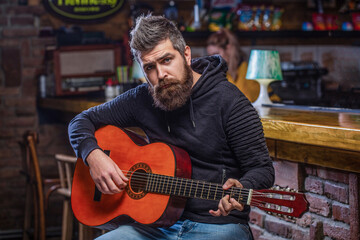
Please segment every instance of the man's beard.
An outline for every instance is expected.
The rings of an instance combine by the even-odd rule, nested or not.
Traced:
[[[149,86],[149,90],[154,100],[154,105],[159,108],[166,111],[171,111],[181,107],[185,105],[191,95],[191,91],[193,83],[193,76],[191,68],[187,65],[184,60],[184,73],[181,80],[178,79],[170,78],[159,79],[159,83],[155,87]],[[167,86],[164,88],[162,87]]]

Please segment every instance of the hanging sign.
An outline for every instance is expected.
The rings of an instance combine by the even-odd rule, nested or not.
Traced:
[[[43,0],[44,5],[47,10],[52,14],[66,21],[75,22],[80,22],[84,23],[89,22],[95,22],[103,20],[113,15],[119,11],[124,4],[124,0]]]

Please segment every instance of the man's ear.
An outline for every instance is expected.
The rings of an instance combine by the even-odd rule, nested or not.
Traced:
[[[190,67],[191,64],[191,48],[187,45],[186,45],[184,53],[184,55],[186,62]]]

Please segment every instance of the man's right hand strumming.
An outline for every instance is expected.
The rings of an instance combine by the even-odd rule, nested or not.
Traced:
[[[99,149],[94,149],[88,156],[86,160],[89,166],[91,176],[98,190],[105,194],[112,194],[119,193],[124,190],[127,185],[128,180],[125,176],[121,170],[110,157],[106,155],[103,151]]]

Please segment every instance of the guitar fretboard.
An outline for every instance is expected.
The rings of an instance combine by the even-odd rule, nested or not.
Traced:
[[[155,193],[178,196],[190,198],[194,198],[212,200],[219,200],[225,196],[228,195],[238,201],[238,202],[247,203],[249,195],[249,190],[236,187],[233,187],[225,191],[220,184],[206,182],[204,181],[181,178],[149,173],[147,175],[147,181],[145,187],[145,191]]]

